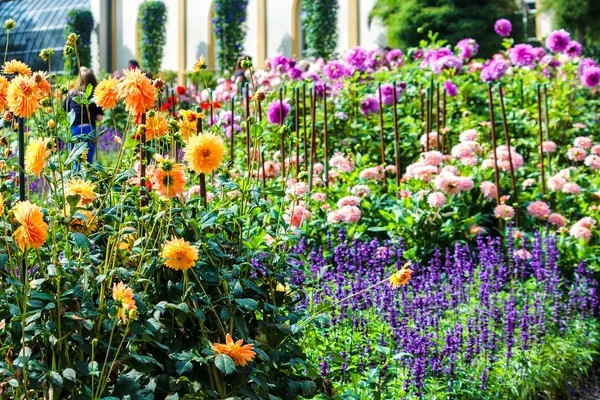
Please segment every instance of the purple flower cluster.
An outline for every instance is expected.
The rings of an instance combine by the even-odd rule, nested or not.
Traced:
[[[367,117],[371,114],[380,112],[379,111],[379,105],[378,101],[375,97],[371,95],[367,95],[362,99],[360,107],[361,107],[361,111],[364,116]]]
[[[551,51],[557,53],[565,51],[569,46],[571,42],[570,35],[568,32],[563,29],[559,30],[555,30],[547,37],[546,42],[546,47]]]
[[[513,65],[521,67],[534,67],[537,60],[537,56],[533,46],[526,44],[517,44],[510,50],[509,55],[511,61]]]
[[[528,360],[533,347],[549,339],[549,333],[556,335],[572,322],[598,311],[597,283],[582,264],[568,294],[569,304],[563,302],[562,278],[558,268],[559,254],[555,237],[536,233],[529,258],[519,256],[525,248],[515,244],[509,236],[504,246],[499,238],[478,237],[476,252],[459,243],[444,252],[437,250],[427,265],[412,265],[413,276],[408,285],[394,290],[387,284],[376,285],[404,265],[402,242],[349,240],[342,231],[338,233],[339,244],[333,245],[331,237],[324,249],[315,249],[308,255],[306,277],[315,289],[312,299],[317,304],[324,302],[335,303],[329,327],[318,334],[336,341],[346,338],[349,330],[363,339],[343,354],[343,364],[355,366],[361,373],[380,364],[380,356],[373,348],[380,346],[391,348],[393,354],[408,354],[397,358],[396,367],[402,369],[406,375],[404,389],[415,394],[422,393],[427,380],[439,378],[449,382],[470,380],[467,369],[480,371],[478,387],[485,391],[486,383],[498,372],[492,367],[497,360],[517,368]],[[351,379],[343,374],[342,361],[330,358],[320,372],[329,379]],[[382,370],[381,377],[385,380],[388,373]],[[305,298],[303,306],[309,305]]]
[[[458,57],[463,60],[469,59],[473,57],[477,54],[479,46],[477,42],[473,39],[469,38],[465,38],[458,42],[456,46],[458,50]]]
[[[510,21],[506,19],[500,19],[495,22],[494,28],[496,33],[501,36],[505,37],[509,36],[512,30],[512,25]]]
[[[288,115],[290,111],[290,106],[286,101],[280,102],[279,100],[275,100],[269,104],[266,113],[268,121],[273,124],[283,124]]]
[[[381,84],[382,105],[392,105],[393,103],[394,88],[392,84]],[[401,94],[406,88],[406,82],[400,82],[396,87],[396,99],[398,100]],[[379,112],[378,108],[373,112]]]
[[[499,58],[499,59],[488,60],[484,65],[481,71],[481,79],[485,82],[496,81],[502,78],[506,72],[508,68],[508,63],[503,59]]]

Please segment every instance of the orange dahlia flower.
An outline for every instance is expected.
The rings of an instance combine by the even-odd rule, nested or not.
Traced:
[[[51,92],[51,86],[49,82],[45,73],[41,71],[37,71],[39,72],[34,73],[32,77],[35,87],[40,91],[39,97],[41,98],[49,96]]]
[[[94,91],[94,103],[103,109],[111,109],[115,107],[119,98],[119,93],[118,86],[119,82],[117,79],[110,77],[99,82]]]
[[[165,265],[174,270],[187,270],[194,266],[195,262],[198,258],[198,248],[183,239],[174,238],[170,241],[167,241],[164,245],[161,256],[166,259]]]
[[[7,93],[9,85],[8,81],[4,76],[0,75],[0,112],[3,112],[8,106],[7,97]]]
[[[29,118],[38,108],[41,97],[41,93],[35,81],[29,77],[24,75],[19,75],[10,82],[7,92],[7,101],[8,107],[16,116]]]
[[[32,174],[39,178],[47,160],[50,157],[51,153],[48,147],[52,140],[51,138],[44,138],[38,137],[30,140],[25,153],[25,171],[30,174]]]
[[[154,107],[156,100],[156,90],[151,81],[139,68],[123,70],[124,77],[120,81],[117,87],[118,89],[119,98],[124,99],[126,110],[132,114],[141,114]]]
[[[23,202],[18,202],[13,209],[14,217],[21,226],[18,227],[13,234],[13,238],[21,250],[24,250],[30,247],[37,249],[43,245],[47,236],[48,226],[43,220],[43,214],[39,206],[33,204],[28,201]]]
[[[91,203],[95,198],[95,193],[96,185],[90,182],[83,180],[79,178],[69,180],[65,189],[65,197],[71,197],[80,196],[80,202],[85,205]]]
[[[244,340],[240,340],[235,343],[228,333],[226,336],[226,344],[222,344],[216,343],[212,344],[211,348],[218,354],[224,354],[232,358],[234,362],[235,366],[246,366],[248,361],[252,361],[256,354],[253,350],[253,344],[242,345],[243,341]]]
[[[31,76],[31,69],[24,63],[20,61],[14,59],[5,63],[2,70],[4,75],[10,75],[14,74],[16,75]]]
[[[126,322],[128,316],[132,318],[132,313],[137,312],[137,307],[135,303],[134,297],[134,293],[132,289],[123,284],[123,281],[118,283],[114,283],[112,292],[113,296],[113,300],[115,301],[115,306],[117,310],[117,318],[121,319],[124,322]]]
[[[414,271],[408,268],[404,267],[403,268],[399,270],[390,276],[389,281],[392,287],[393,288],[397,288],[398,286],[402,286],[407,284],[411,278],[411,274]]]
[[[184,159],[195,172],[200,173],[208,174],[217,169],[223,160],[225,153],[225,147],[222,139],[211,132],[191,136],[186,143],[184,150]]]
[[[185,175],[183,164],[176,164],[167,158],[164,158],[159,155],[155,155],[155,158],[158,162],[158,167],[154,170],[153,177],[156,183],[155,187],[158,191],[160,195],[169,198],[177,196],[184,192],[184,187],[187,181]]]
[[[152,113],[147,113],[146,124],[146,139],[147,141],[164,136],[168,133],[168,128],[166,120],[163,114],[156,112]],[[153,116],[147,115],[149,114],[153,114]]]

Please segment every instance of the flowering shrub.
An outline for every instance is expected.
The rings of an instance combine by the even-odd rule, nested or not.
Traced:
[[[331,58],[335,52],[338,35],[337,32],[337,20],[338,0],[318,0],[303,2],[302,5],[303,9],[306,13],[306,17],[302,20],[302,25],[305,32],[306,48],[306,56],[321,58],[327,60]]]
[[[139,5],[138,14],[139,38],[140,65],[142,69],[152,75],[158,74],[162,63],[163,50],[166,39],[166,30],[167,10],[165,4],[161,1],[145,1]]]
[[[226,70],[233,71],[236,67],[237,60],[242,56],[243,46],[243,42],[246,31],[245,26],[247,15],[248,0],[216,0],[214,5],[215,18],[213,20],[214,28],[214,32],[217,39],[218,59],[219,67],[222,72]]]

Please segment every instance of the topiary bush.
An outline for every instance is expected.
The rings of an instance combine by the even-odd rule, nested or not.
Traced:
[[[338,37],[337,28],[337,22],[338,0],[316,0],[314,1],[306,1],[301,4],[306,13],[306,17],[303,22],[306,34],[307,56],[321,57],[325,59],[329,59],[334,55]]]
[[[79,35],[79,39],[77,41],[77,52],[70,55],[65,58],[65,71],[73,75],[78,74],[78,69],[77,54],[79,57],[79,64],[82,66],[91,67],[91,36],[94,24],[94,20],[92,12],[86,9],[72,9],[67,14],[67,20],[65,30],[65,39],[72,33]]]
[[[213,20],[214,26],[214,32],[217,38],[218,54],[218,64],[221,71],[234,68],[238,59],[242,54],[243,48],[242,44],[246,31],[245,21],[246,23],[248,0],[216,0],[214,9],[215,17]]]
[[[166,30],[167,10],[165,4],[161,1],[148,1],[141,4],[138,11],[139,40],[140,62],[141,68],[150,75],[154,75],[158,73],[160,69],[163,55],[163,50],[166,39]]]

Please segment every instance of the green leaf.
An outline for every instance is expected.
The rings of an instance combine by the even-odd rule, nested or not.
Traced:
[[[59,386],[63,386],[63,379],[61,375],[57,372],[56,371],[52,371],[51,373],[50,371],[50,380],[54,385]]]
[[[237,304],[246,309],[250,311],[251,311],[255,310],[258,306],[258,302],[253,299],[249,298],[245,298],[247,299],[234,299]]]
[[[73,369],[69,368],[66,368],[62,373],[63,377],[68,380],[73,382],[76,381],[76,373]]]
[[[234,372],[235,372],[235,366],[234,362],[232,358],[224,354],[219,354],[215,359],[215,365],[220,371],[226,375],[228,375]]]
[[[191,372],[193,368],[192,359],[185,361],[177,361],[176,364],[176,371],[179,375],[183,375],[186,372]]]
[[[65,165],[69,165],[78,160],[83,153],[88,149],[87,144],[84,142],[80,143],[77,143],[70,152],[68,157],[66,161],[65,160]]]
[[[82,233],[78,232],[73,235],[73,239],[77,247],[80,248],[88,250],[91,248],[91,243],[87,237],[87,236]]]

